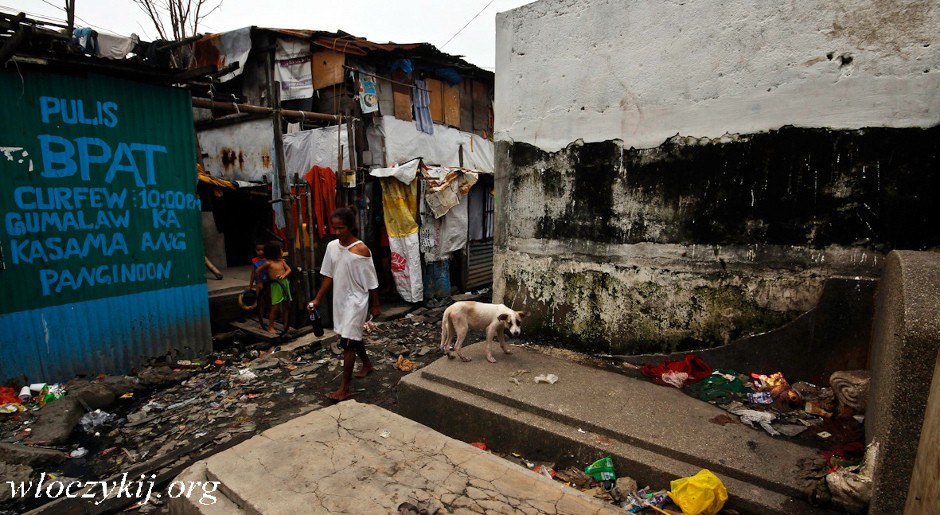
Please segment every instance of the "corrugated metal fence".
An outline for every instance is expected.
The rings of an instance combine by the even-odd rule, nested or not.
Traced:
[[[60,381],[79,374],[126,372],[150,357],[171,353],[194,357],[211,349],[201,230],[201,206],[196,191],[195,150],[190,99],[187,91],[93,75],[69,76],[21,66],[18,71],[0,70],[0,119],[5,120],[0,139],[0,213],[4,217],[0,234],[0,311],[0,379],[26,374],[30,381]]]

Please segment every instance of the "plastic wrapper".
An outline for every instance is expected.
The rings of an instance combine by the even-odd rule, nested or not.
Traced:
[[[593,477],[596,481],[612,480],[616,479],[613,462],[610,456],[598,460],[584,469],[585,473]]]

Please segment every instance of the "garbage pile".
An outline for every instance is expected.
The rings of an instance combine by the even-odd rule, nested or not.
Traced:
[[[801,477],[811,503],[822,506],[833,502],[853,513],[864,513],[871,494],[871,468],[877,452],[877,445],[865,449],[863,424],[868,391],[868,371],[839,371],[832,374],[830,381],[832,388],[819,386],[802,381],[790,384],[781,372],[744,374],[731,369],[713,370],[696,355],[689,355],[682,361],[664,361],[659,366],[647,365],[639,369],[641,373],[656,383],[683,389],[691,395],[724,409],[729,415],[712,419],[713,424],[740,423],[762,430],[775,437],[799,438],[804,443],[811,443],[820,449],[819,458],[801,464]]]
[[[138,474],[161,474],[236,444],[266,429],[329,403],[326,396],[337,388],[342,372],[342,352],[334,340],[316,341],[287,350],[265,343],[252,343],[246,335],[237,335],[233,348],[198,359],[153,364],[133,376],[101,376],[58,384],[32,384],[0,389],[0,444],[7,453],[0,460],[4,480],[21,481],[36,480],[41,473],[66,482],[73,480],[101,480],[131,470]],[[440,318],[444,307],[430,310],[422,307],[397,320],[371,324],[364,341],[376,371],[367,378],[353,382],[353,398],[394,410],[397,399],[394,388],[400,378],[441,356],[434,342],[440,339]],[[11,499],[8,489],[0,489],[0,511],[22,512],[37,507],[49,499]],[[158,509],[160,501],[152,499],[141,511]],[[74,410],[74,416],[60,416]]]
[[[647,485],[639,489],[639,484],[634,478],[616,475],[613,459],[609,456],[600,459],[583,468],[569,467],[556,471],[554,463],[528,461],[519,454],[513,453],[504,457],[548,478],[557,481],[622,508],[629,513],[651,513],[715,515],[720,512],[726,515],[738,513],[732,509],[721,511],[728,498],[728,492],[720,479],[707,469],[703,469],[693,476],[672,480],[668,489],[654,489]],[[473,446],[486,450],[485,442],[473,442]]]

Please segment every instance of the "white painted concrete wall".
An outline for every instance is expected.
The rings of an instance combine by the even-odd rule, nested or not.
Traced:
[[[495,119],[496,139],[528,143],[553,152],[580,138],[588,142],[621,139],[626,147],[655,147],[671,136],[717,137],[727,133],[751,133],[775,129],[785,125],[854,129],[868,126],[929,127],[940,123],[940,3],[935,0],[804,0],[785,2],[746,0],[543,0],[497,15]]]

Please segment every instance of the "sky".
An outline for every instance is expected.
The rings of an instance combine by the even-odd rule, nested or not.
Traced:
[[[398,43],[429,42],[446,53],[464,56],[466,61],[493,72],[495,64],[495,15],[531,2],[533,0],[476,0],[466,1],[444,0],[222,0],[220,7],[202,20],[198,28],[199,33],[223,32],[253,25],[262,27],[336,31],[340,30],[379,43],[391,41]],[[124,36],[136,33],[144,40],[158,39],[157,33],[147,15],[131,0],[76,0],[76,27],[90,26],[97,31]],[[8,12],[26,12],[27,16],[46,21],[65,21],[64,0],[0,0],[0,10]],[[209,5],[215,5],[218,0],[209,0]]]

